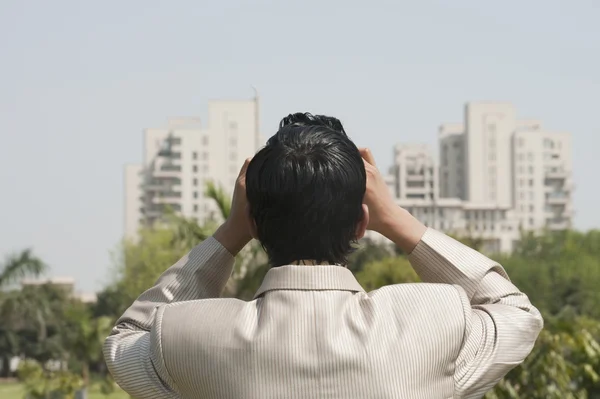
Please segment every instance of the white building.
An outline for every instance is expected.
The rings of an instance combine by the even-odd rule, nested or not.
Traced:
[[[125,170],[125,233],[127,237],[135,237],[141,225],[151,224],[160,219],[169,209],[177,213],[202,220],[210,217],[217,211],[214,202],[205,198],[204,193],[207,181],[211,181],[221,186],[230,194],[236,178],[245,159],[254,155],[263,141],[259,133],[259,108],[258,98],[250,100],[240,100],[228,101],[220,100],[210,101],[208,107],[208,123],[204,127],[198,118],[171,118],[165,128],[145,129],[143,133],[143,163],[138,165],[126,165]]]
[[[543,130],[540,123],[528,124],[519,124],[518,129],[513,138],[512,145],[514,163],[513,165],[514,177],[512,190],[514,207],[519,217],[522,227],[528,230],[538,230],[544,228],[552,230],[563,230],[571,227],[574,214],[572,202],[572,193],[574,188],[572,176],[571,142],[569,133],[550,133]]]
[[[28,287],[40,287],[45,285],[49,285],[62,290],[72,298],[79,300],[84,303],[95,303],[97,299],[96,293],[75,292],[75,279],[71,277],[53,277],[55,278],[39,279],[23,279],[21,282],[22,289]]]
[[[394,162],[389,173],[393,176],[393,193],[395,197],[402,200],[409,199],[432,200],[438,198],[438,169],[435,165],[434,160],[429,148],[425,145],[417,144],[413,145],[399,144],[394,147]]]
[[[570,135],[566,133],[552,133],[542,130],[540,121],[518,120],[513,105],[504,103],[468,103],[465,108],[465,123],[443,124],[439,130],[440,166],[437,165],[427,145],[396,145],[388,183],[399,204],[429,226],[450,233],[482,239],[486,252],[510,252],[520,237],[520,229],[538,231],[545,229],[557,230],[570,228],[573,214],[572,201],[572,173]]]

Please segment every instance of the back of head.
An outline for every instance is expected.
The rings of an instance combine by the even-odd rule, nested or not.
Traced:
[[[286,265],[298,260],[312,260],[334,264],[345,264],[356,236],[356,229],[363,216],[362,203],[366,187],[366,175],[363,161],[358,149],[346,134],[340,121],[335,118],[305,113],[296,113],[281,120],[279,131],[267,141],[266,146],[257,153],[249,164],[246,175],[246,188],[251,217],[255,220],[258,238],[268,254],[272,266]]]

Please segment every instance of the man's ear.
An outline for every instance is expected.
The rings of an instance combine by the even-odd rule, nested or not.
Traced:
[[[257,228],[256,223],[252,216],[251,215],[250,211],[249,204],[246,204],[246,207],[245,212],[251,236],[254,239],[258,239]]]
[[[359,222],[356,227],[355,236],[356,234],[356,240],[358,240],[364,237],[369,221],[369,212],[368,207],[366,204],[362,204],[362,216]]]

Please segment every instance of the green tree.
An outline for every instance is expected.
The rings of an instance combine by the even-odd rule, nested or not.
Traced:
[[[0,329],[0,353],[3,365],[2,370],[4,376],[8,375],[10,358],[22,355],[44,362],[59,357],[62,349],[57,334],[60,318],[60,310],[66,297],[64,291],[50,285],[42,285],[40,286],[27,286],[20,290],[16,290],[4,293],[0,306],[0,318],[2,322]]]
[[[599,376],[600,364],[600,322],[577,316],[568,311],[556,317],[546,317],[546,327],[541,333],[531,354],[525,359],[524,363],[510,372],[485,398],[489,399],[575,399],[596,398],[600,397],[600,380]]]
[[[69,357],[79,368],[84,388],[87,389],[90,383],[90,365],[99,362],[102,358],[102,345],[107,336],[109,335],[114,321],[109,317],[104,316],[95,318],[93,316],[92,310],[84,304],[77,301],[72,301],[71,305],[65,310],[62,332],[63,342]]]
[[[362,271],[356,275],[357,279],[366,291],[374,290],[382,287],[388,285],[403,283],[419,282],[419,278],[406,258],[402,257],[389,257],[384,259],[370,262],[366,264]]]
[[[362,270],[365,266],[367,264],[374,261],[382,260],[388,258],[394,254],[394,248],[388,245],[380,244],[369,239],[365,238],[359,242],[357,248],[348,258],[348,267],[352,272],[356,273]]]
[[[28,399],[74,399],[76,392],[82,387],[82,382],[80,377],[70,372],[61,370],[57,371],[53,371],[45,369],[37,362],[32,360],[27,360],[20,363],[18,373],[19,379],[23,382],[26,394]]]
[[[10,359],[17,354],[19,347],[17,334],[14,328],[15,324],[15,311],[17,308],[18,296],[13,293],[8,293],[0,296],[0,318],[4,321],[0,327],[0,352],[2,375],[7,376],[9,372]],[[0,267],[0,290],[9,286],[27,277],[36,277],[47,271],[47,266],[37,257],[33,253],[31,249],[25,249],[20,252],[8,256],[5,261]]]
[[[47,266],[37,257],[33,254],[31,249],[25,249],[19,253],[10,255],[0,268],[0,289],[19,281],[24,278],[32,276],[35,277],[39,276],[47,270]]]

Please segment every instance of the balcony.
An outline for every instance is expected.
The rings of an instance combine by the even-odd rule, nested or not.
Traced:
[[[566,230],[570,228],[570,221],[566,219],[562,218],[558,219],[555,218],[551,219],[547,219],[546,221],[546,225],[548,229],[553,230]]]
[[[160,168],[159,170],[162,171],[175,171],[180,172],[181,170],[181,165],[171,164],[163,164]]]
[[[552,169],[545,171],[545,178],[548,179],[564,179],[568,177],[569,173],[565,170],[561,168],[552,168]]]
[[[166,164],[163,164],[153,172],[153,173],[155,177],[159,177],[175,178],[179,176],[181,172],[181,166],[170,163]]]
[[[420,181],[424,181],[426,176],[424,175],[426,174],[416,174],[408,173],[406,176],[407,181],[413,181],[411,182]]]
[[[553,205],[563,205],[568,203],[570,198],[569,197],[566,192],[560,192],[552,191],[546,195],[546,203]]]
[[[143,213],[146,218],[152,217],[160,217],[166,213],[170,210],[177,212],[181,211],[181,205],[178,203],[156,203],[158,204],[153,204],[144,208],[144,212]]]
[[[152,202],[153,204],[174,205],[179,205],[180,203],[180,198],[168,197],[164,197],[154,196],[156,197],[152,197]]]

